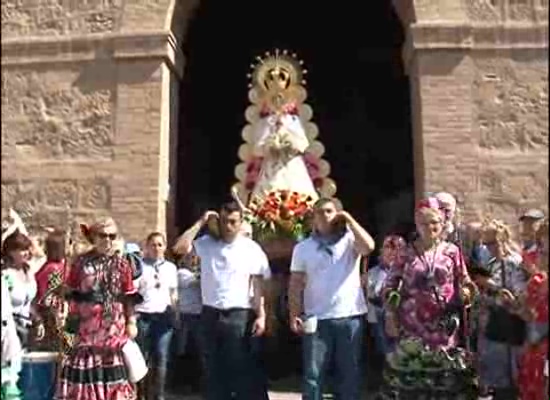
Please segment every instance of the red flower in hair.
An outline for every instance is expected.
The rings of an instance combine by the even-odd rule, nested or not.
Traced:
[[[90,226],[86,225],[88,224],[81,223],[80,226],[80,230],[85,239],[91,243],[92,241],[92,232]]]
[[[437,210],[441,210],[441,204],[437,198],[433,197],[430,197],[423,199],[417,204],[416,211],[426,208],[434,209]]]

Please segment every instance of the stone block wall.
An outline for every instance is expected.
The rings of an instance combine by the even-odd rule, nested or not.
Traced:
[[[2,71],[2,206],[11,206],[22,213],[23,218],[30,221],[31,228],[46,224],[64,224],[70,207],[71,217],[87,222],[99,215],[110,214],[121,222],[121,231],[135,239],[152,229],[164,229],[163,224],[159,224],[158,211],[162,109],[162,75],[170,73],[161,61],[117,61],[108,60],[55,65],[3,66]]]
[[[409,34],[404,56],[411,75],[417,199],[423,193],[443,190],[456,194],[463,210],[464,220],[477,220],[490,215],[516,226],[518,217],[526,208],[536,207],[548,210],[548,7],[546,1],[498,0],[488,1],[472,0],[463,2],[431,2],[417,1],[414,9],[401,9],[400,17],[409,21]]]
[[[178,84],[185,63],[180,47],[197,0],[70,0],[65,1],[5,0],[2,4],[2,210],[14,206],[33,227],[55,224],[64,225],[69,218],[86,221],[99,214],[109,214],[119,221],[125,238],[139,241],[152,229],[177,233],[168,222],[174,214],[174,188],[168,188],[176,173],[175,148],[177,142]],[[424,191],[446,190],[457,194],[468,219],[477,218],[489,213],[513,223],[524,207],[548,205],[548,127],[547,101],[548,0],[465,0],[459,1],[393,0],[408,34],[403,56],[411,79],[417,198]]]

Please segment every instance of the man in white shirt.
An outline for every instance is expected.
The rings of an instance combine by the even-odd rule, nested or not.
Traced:
[[[324,198],[318,201],[314,208],[314,232],[311,237],[296,245],[292,256],[289,301],[289,307],[291,328],[295,333],[303,335],[303,357],[304,363],[303,400],[322,400],[323,377],[332,358],[335,365],[335,395],[338,400],[356,400],[360,398],[360,384],[362,379],[360,364],[362,344],[364,316],[368,310],[361,285],[360,268],[360,257],[370,254],[374,248],[374,242],[372,238],[349,213],[341,210],[336,200]]]
[[[209,211],[179,238],[174,248],[174,252],[186,255],[194,250],[200,259],[202,300],[203,306],[201,319],[206,367],[206,400],[225,400],[232,397],[238,400],[255,400],[260,398],[253,372],[253,359],[250,349],[250,335],[261,336],[265,330],[265,313],[263,301],[263,274],[268,264],[267,256],[257,243],[241,234],[242,212],[238,204],[234,202],[223,204],[219,213]],[[218,233],[207,234],[195,240],[198,233],[207,223],[211,227],[210,219],[217,220]]]

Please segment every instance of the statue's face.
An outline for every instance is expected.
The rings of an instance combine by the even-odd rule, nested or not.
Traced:
[[[279,68],[275,68],[269,72],[268,77],[266,84],[269,90],[275,89],[284,90],[288,87],[289,83],[289,78],[287,72]]]

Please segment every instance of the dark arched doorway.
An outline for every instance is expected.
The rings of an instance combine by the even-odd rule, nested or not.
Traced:
[[[181,90],[181,119],[178,154],[177,218],[180,229],[190,224],[205,208],[218,205],[228,194],[230,185],[235,182],[234,167],[238,164],[237,149],[242,142],[241,131],[245,124],[244,111],[249,104],[247,96],[247,72],[254,57],[274,48],[288,49],[297,53],[305,62],[308,69],[308,103],[314,108],[314,121],[320,128],[319,140],[326,146],[325,158],[332,166],[331,176],[338,185],[338,196],[349,210],[377,236],[384,233],[401,218],[411,216],[414,189],[409,84],[402,67],[401,48],[404,40],[402,27],[390,3],[386,1],[368,2],[368,6],[351,3],[341,7],[331,2],[297,2],[288,8],[262,6],[255,0],[232,2],[204,0],[190,24],[185,45],[186,65]]]
[[[332,166],[331,177],[338,185],[338,196],[346,207],[379,241],[382,235],[399,223],[408,224],[412,216],[414,196],[414,178],[409,81],[403,70],[401,51],[404,39],[403,29],[389,1],[358,3],[349,2],[340,7],[334,3],[300,1],[287,8],[263,6],[256,0],[243,0],[236,2],[203,0],[190,24],[185,43],[186,64],[181,90],[181,120],[178,149],[177,218],[180,231],[191,225],[208,207],[215,207],[228,196],[230,186],[235,182],[234,169],[239,162],[237,152],[242,143],[241,132],[245,124],[244,112],[249,104],[247,75],[250,64],[256,56],[277,48],[296,52],[304,61],[309,72],[307,77],[308,103],[313,107],[313,120],[320,129],[319,140],[326,146],[324,157]]]

